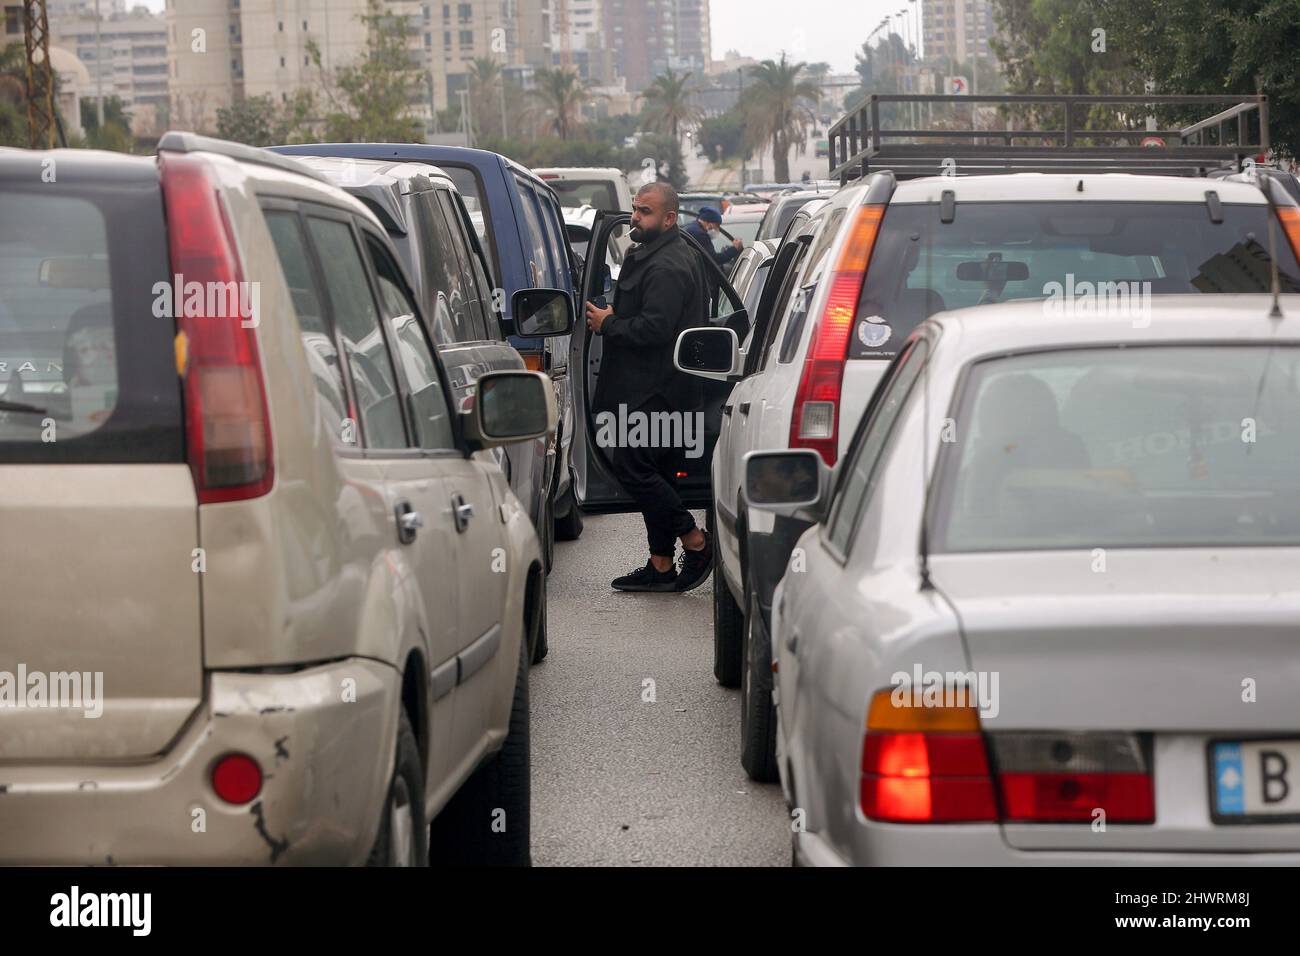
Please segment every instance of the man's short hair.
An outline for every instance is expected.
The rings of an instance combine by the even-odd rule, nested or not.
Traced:
[[[679,212],[679,199],[676,191],[671,184],[657,181],[643,185],[638,191],[636,195],[652,192],[659,196],[663,203],[665,211]]]

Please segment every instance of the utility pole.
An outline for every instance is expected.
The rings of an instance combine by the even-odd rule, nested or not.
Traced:
[[[502,131],[502,140],[508,139],[507,117],[505,84],[506,82],[505,63],[503,62],[501,71],[498,79],[500,91],[500,100]]]
[[[748,143],[744,139],[742,133],[742,147],[743,147],[740,177],[740,191],[744,193],[747,183],[747,166],[749,159]],[[738,106],[743,100],[744,89],[743,76],[743,66],[737,68],[738,76]]]
[[[24,39],[26,56],[25,73],[30,147],[34,149],[53,149],[56,144],[56,113],[54,99],[54,75],[49,52],[49,30],[45,0],[23,0]]]
[[[103,70],[102,49],[100,0],[95,0],[96,38],[96,53],[97,129],[102,132],[104,124]]]

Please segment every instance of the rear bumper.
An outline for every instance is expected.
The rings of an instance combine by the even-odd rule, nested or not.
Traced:
[[[364,861],[374,840],[392,769],[401,677],[392,667],[367,659],[354,658],[287,674],[216,672],[209,674],[205,705],[163,756],[148,763],[105,765],[0,765],[0,864],[187,864],[210,865],[289,864],[356,864]],[[251,755],[263,769],[263,789],[250,805],[232,806],[218,799],[209,782],[215,760],[233,750]]]
[[[1300,852],[1266,853],[1044,850],[1026,851],[1011,847],[1003,840],[997,826],[919,826],[867,824],[860,827],[852,848],[835,847],[821,835],[810,831],[794,835],[794,856],[798,866],[1183,866],[1300,866]]]

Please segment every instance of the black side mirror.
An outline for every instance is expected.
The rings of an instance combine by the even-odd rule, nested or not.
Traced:
[[[516,335],[531,338],[542,338],[566,335],[572,332],[575,322],[573,302],[568,293],[557,289],[526,289],[516,291],[512,298],[513,323]]]

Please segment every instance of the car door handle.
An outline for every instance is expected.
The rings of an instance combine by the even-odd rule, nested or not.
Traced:
[[[402,501],[397,504],[395,508],[399,542],[403,544],[413,543],[419,530],[424,526],[422,515],[412,507],[409,501]]]
[[[722,414],[729,416],[732,412],[732,404],[724,404],[722,407]]]
[[[792,656],[797,656],[798,637],[797,633],[792,632],[786,640],[786,645],[787,649]]]
[[[750,402],[744,402],[739,405],[738,408],[741,415],[747,416],[750,410],[751,404]]]
[[[452,498],[453,514],[457,533],[464,533],[475,513],[473,504],[465,501],[462,495],[456,493]]]

